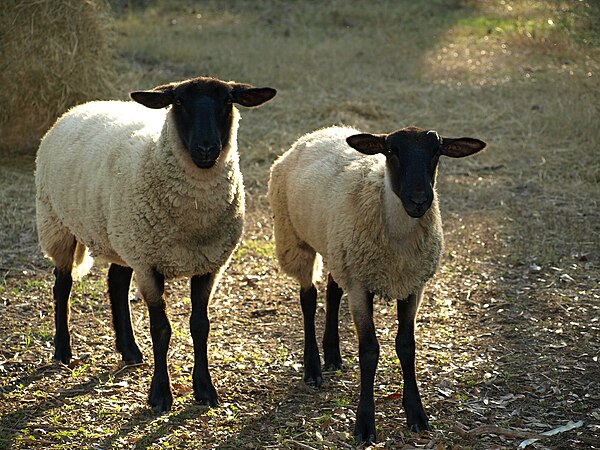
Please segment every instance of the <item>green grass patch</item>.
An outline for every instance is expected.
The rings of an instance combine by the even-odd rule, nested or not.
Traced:
[[[260,239],[256,239],[252,240],[244,241],[238,248],[234,256],[234,261],[239,262],[248,257],[271,258],[275,258],[275,246],[274,242]]]
[[[461,19],[457,22],[457,26],[461,28],[466,32],[482,36],[492,34],[502,34],[510,32],[531,36],[537,33],[547,34],[557,26],[552,19],[541,19],[513,18],[506,18],[483,16],[477,16],[475,17],[468,17]]]

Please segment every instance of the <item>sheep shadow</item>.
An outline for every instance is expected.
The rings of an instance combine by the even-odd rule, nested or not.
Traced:
[[[44,399],[35,403],[24,403],[21,399],[21,407],[13,412],[3,415],[0,419],[0,445],[5,444],[13,443],[15,437],[20,431],[46,412],[54,408],[61,407],[67,399],[91,393],[101,382],[111,376],[118,375],[118,371],[105,371],[98,374],[89,380],[71,387],[60,390],[58,394],[48,399]],[[24,386],[29,386],[33,385],[47,377],[53,373],[69,370],[64,366],[56,361],[38,368],[31,374],[22,377],[17,379],[1,389],[1,396],[5,396]]]
[[[145,448],[161,444],[165,437],[171,435],[179,429],[184,429],[195,439],[194,446],[202,443],[215,445],[214,434],[210,430],[212,418],[215,414],[219,414],[233,404],[238,404],[242,401],[235,394],[221,399],[221,403],[216,409],[196,403],[191,395],[184,399],[185,405],[178,407],[176,403],[171,413],[164,414],[164,420],[158,420],[161,416],[154,413],[148,407],[129,418],[117,431],[97,444],[98,448],[110,448],[124,441],[135,442],[135,448]],[[262,448],[264,445],[278,443],[271,440],[277,433],[279,418],[283,412],[285,416],[293,407],[293,400],[306,395],[306,391],[311,389],[304,386],[300,378],[281,377],[277,380],[279,391],[286,393],[269,397],[266,403],[262,405],[264,412],[259,415],[252,415],[234,420],[242,420],[243,425],[234,435],[219,443],[217,447],[234,449],[243,448]],[[145,427],[147,432],[139,434],[135,431]],[[159,423],[149,427],[153,422]],[[192,421],[194,426],[189,427]]]

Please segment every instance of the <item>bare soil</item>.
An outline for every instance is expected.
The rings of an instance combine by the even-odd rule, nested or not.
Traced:
[[[194,448],[341,448],[353,446],[351,436],[359,383],[356,339],[346,303],[342,304],[341,333],[345,370],[326,374],[325,384],[318,391],[302,383],[302,336],[301,313],[294,283],[279,272],[271,249],[271,224],[264,203],[264,192],[252,192],[245,240],[220,285],[211,309],[210,361],[213,379],[221,399],[221,407],[211,410],[194,404],[190,378],[193,349],[188,331],[189,293],[185,280],[168,283],[169,314],[174,328],[169,357],[176,401],[172,412],[157,417],[145,403],[152,367],[147,313],[143,302],[133,302],[133,322],[147,363],[136,367],[123,367],[114,349],[108,302],[103,293],[107,267],[96,268],[74,291],[71,320],[75,361],[68,367],[52,361],[53,316],[51,294],[52,273],[37,257],[29,267],[3,271],[1,340],[2,444],[16,448],[46,447],[133,448],[184,446]],[[419,315],[417,362],[421,393],[435,431],[418,435],[407,430],[401,404],[402,375],[394,352],[395,302],[376,301],[375,316],[382,352],[376,380],[378,448],[513,448],[526,437],[576,420],[585,422],[581,428],[539,441],[533,448],[598,448],[600,401],[597,389],[600,378],[597,268],[586,266],[589,256],[575,255],[558,267],[513,266],[497,255],[502,251],[492,228],[453,219],[446,220],[448,250],[441,270],[429,287]],[[318,312],[318,329],[322,332],[324,314],[322,300]]]

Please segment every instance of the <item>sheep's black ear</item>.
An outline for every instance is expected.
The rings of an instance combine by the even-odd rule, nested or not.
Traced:
[[[173,103],[173,94],[171,90],[160,91],[153,90],[149,91],[138,91],[130,93],[130,97],[135,101],[149,108],[158,109],[163,108]]]
[[[249,85],[238,84],[231,90],[231,100],[234,102],[246,107],[256,107],[272,99],[276,95],[277,91],[271,87],[257,88],[252,87]]]
[[[358,134],[350,136],[345,140],[351,147],[364,154],[368,155],[372,155],[380,153],[387,154],[385,143],[386,135],[374,135],[364,133],[366,134]]]
[[[466,137],[460,138],[450,138],[442,137],[442,153],[443,155],[455,158],[460,158],[472,155],[480,151],[486,147],[486,143],[480,140]]]

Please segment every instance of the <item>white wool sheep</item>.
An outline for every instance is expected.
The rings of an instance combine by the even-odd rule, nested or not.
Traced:
[[[347,292],[350,307],[359,337],[361,372],[361,394],[354,433],[359,441],[375,441],[373,381],[379,350],[372,319],[373,295],[377,294],[398,299],[399,331],[395,347],[401,360],[405,380],[403,401],[409,426],[417,430],[430,429],[420,400],[414,373],[414,319],[425,284],[437,270],[443,245],[442,225],[434,185],[439,155],[463,157],[481,150],[486,143],[472,138],[440,138],[436,132],[409,127],[388,135],[369,135],[347,127],[332,127],[304,135],[272,165],[269,186],[269,199],[273,211],[276,254],[283,271],[296,278],[301,286],[300,294],[305,326],[304,379],[319,386],[322,382],[321,367],[314,330],[314,318],[317,293],[313,283],[320,275],[319,254],[323,257],[329,272],[326,326],[324,340],[325,368],[341,368],[338,332],[339,301],[343,291]]]
[[[80,276],[90,267],[88,254],[110,261],[109,290],[118,347],[126,362],[138,362],[142,359],[131,329],[127,294],[133,270],[149,310],[155,357],[155,370],[148,401],[160,412],[170,409],[172,401],[166,361],[170,332],[163,296],[164,279],[186,276],[192,277],[192,310],[191,327],[195,345],[194,390],[198,400],[215,406],[218,398],[211,381],[206,361],[206,340],[209,328],[206,307],[219,276],[240,239],[244,216],[244,189],[238,162],[237,141],[238,112],[233,103],[251,107],[259,105],[274,97],[276,90],[206,78],[196,78],[130,94],[136,102],[102,101],[77,106],[63,115],[44,137],[39,148],[36,165],[37,217],[39,239],[42,249],[54,262],[56,279],[54,290],[56,314],[55,358],[68,364],[71,355],[68,321],[68,299],[73,275]]]
[[[234,119],[233,139],[220,157],[220,164],[211,171],[199,171],[185,152],[174,132],[175,125],[165,109],[153,110],[134,102],[89,102],[68,111],[45,136],[38,152],[36,173],[38,232],[42,248],[58,267],[62,267],[73,257],[55,249],[73,235],[79,244],[87,248],[91,254],[112,263],[135,268],[137,278],[142,277],[152,268],[170,278],[209,272],[222,266],[237,243],[242,230],[244,206],[243,185],[235,139],[237,123],[237,112]],[[73,265],[73,270],[83,277],[78,265],[85,263],[83,258]]]

